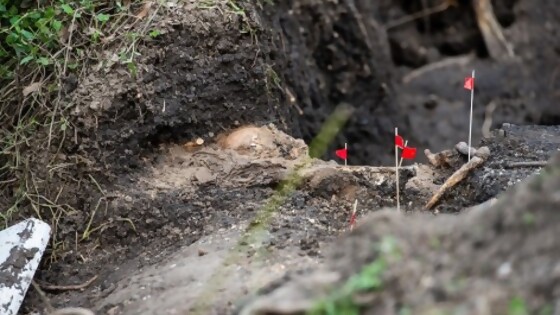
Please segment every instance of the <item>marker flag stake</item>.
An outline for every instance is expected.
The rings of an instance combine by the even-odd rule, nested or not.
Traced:
[[[397,211],[401,212],[400,211],[400,203],[399,184],[399,174],[398,170],[399,166],[398,153],[398,144],[396,140],[395,145],[395,161],[396,167],[395,165],[396,183],[396,191],[397,207]],[[395,139],[399,139],[398,136],[398,128],[395,128]]]
[[[471,96],[470,111],[469,133],[468,146],[469,146],[468,151],[468,160],[470,163],[471,155],[470,157],[471,149],[472,129],[473,112],[474,92],[475,71],[474,68],[472,72],[472,77],[470,83]]]
[[[399,167],[403,166],[402,165],[403,159],[402,155],[399,163]],[[405,147],[407,146],[408,140],[406,140],[404,144],[404,148]]]
[[[345,164],[346,167],[347,165],[347,154],[344,160]],[[347,143],[345,143],[345,152],[347,152]],[[469,145],[470,147],[470,144]]]
[[[355,225],[356,219],[357,206],[358,200],[356,199],[354,203],[353,208],[351,215],[350,224],[350,231],[352,231]]]

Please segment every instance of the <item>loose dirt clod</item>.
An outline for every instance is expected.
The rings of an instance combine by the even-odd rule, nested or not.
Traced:
[[[431,209],[440,199],[445,193],[456,185],[467,176],[469,172],[481,165],[487,160],[490,155],[490,150],[486,147],[480,147],[476,154],[470,161],[465,164],[450,177],[440,188],[436,193],[425,206],[426,209]]]
[[[451,159],[456,156],[455,152],[451,150],[446,150],[436,153],[432,153],[429,149],[425,149],[424,152],[430,163],[431,164],[436,167],[450,167],[451,165]]]
[[[40,284],[40,287],[45,290],[55,290],[59,291],[74,290],[81,290],[87,287],[93,283],[98,277],[98,275],[95,275],[84,283],[75,285],[60,285],[44,284]]]
[[[200,148],[204,143],[204,141],[202,138],[198,138],[193,141],[190,141],[184,144],[183,146],[187,152],[193,152]]]

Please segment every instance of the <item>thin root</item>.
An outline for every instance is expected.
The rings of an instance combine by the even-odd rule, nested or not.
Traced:
[[[494,14],[492,5],[490,0],[475,0],[472,2],[476,15],[477,23],[481,32],[482,32],[483,38],[491,58],[495,60],[501,60],[511,58],[515,56],[512,46],[506,39],[504,35],[501,27]]]
[[[442,3],[434,7],[424,9],[420,11],[397,20],[389,23],[386,27],[387,30],[409,23],[421,18],[426,18],[431,15],[447,10],[449,7],[458,5],[455,0],[443,0]]]
[[[524,162],[513,162],[507,163],[503,166],[506,168],[515,168],[534,167],[544,167],[549,163],[546,161],[528,161]]]
[[[73,285],[61,285],[41,284],[40,286],[42,289],[51,291],[58,290],[66,291],[71,290],[81,290],[87,287],[93,283],[98,277],[97,275],[96,275],[92,277],[92,278],[85,282],[81,284]]]
[[[456,57],[451,57],[432,63],[426,65],[409,72],[409,73],[402,78],[402,83],[406,84],[419,77],[420,77],[426,73],[450,66],[458,65],[459,66],[464,66],[474,59],[475,55],[476,54],[472,53],[467,55]]]

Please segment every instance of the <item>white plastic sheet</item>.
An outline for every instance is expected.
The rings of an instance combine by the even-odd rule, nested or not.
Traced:
[[[0,314],[11,315],[17,315],[27,291],[32,281],[50,237],[51,227],[46,223],[37,219],[27,219],[0,232]]]

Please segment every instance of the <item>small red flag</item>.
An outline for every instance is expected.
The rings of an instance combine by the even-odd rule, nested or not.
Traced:
[[[468,90],[472,90],[474,87],[474,78],[472,77],[467,77],[466,79],[465,77],[464,88]]]
[[[402,153],[402,158],[405,159],[413,159],[415,158],[417,149],[412,147],[404,147]]]
[[[337,156],[342,159],[346,160],[347,158],[347,149],[340,149],[335,151],[336,156]]]
[[[396,135],[395,138],[395,146],[402,148],[404,148],[404,141],[402,137],[398,135]]]

